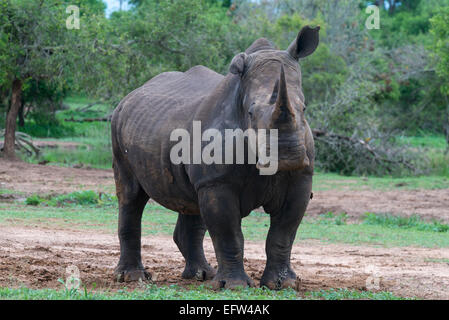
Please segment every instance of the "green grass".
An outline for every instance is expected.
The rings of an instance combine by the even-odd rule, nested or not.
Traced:
[[[218,291],[212,290],[203,285],[199,286],[195,286],[190,289],[183,288],[176,285],[166,286],[146,285],[140,289],[130,290],[122,289],[114,292],[89,290],[84,288],[77,290],[70,290],[64,289],[60,290],[50,289],[30,289],[24,287],[15,289],[9,288],[0,288],[0,299],[4,300],[8,299],[29,300],[182,300],[186,299],[193,300],[291,300],[302,299],[294,289],[288,289],[277,291],[268,290],[261,288],[249,288],[229,290],[222,290]],[[335,300],[350,299],[357,300],[361,299],[378,300],[401,300],[405,299],[396,296],[389,292],[380,292],[360,291],[345,289],[330,290],[313,292],[307,292],[303,295],[305,299],[314,299]]]
[[[424,148],[433,149],[446,150],[447,144],[444,135],[424,134],[420,136],[401,136],[397,138],[400,144],[407,145],[414,147],[420,147]]]
[[[26,194],[24,192],[8,189],[0,189],[0,195],[7,195],[11,194],[16,195],[22,195]]]
[[[432,175],[439,175],[449,177],[449,153],[446,153],[447,147],[447,143],[445,137],[442,135],[435,135],[431,134],[421,133],[421,136],[407,137],[404,136],[398,137],[399,144],[408,145],[414,148],[419,150],[427,155],[429,159],[428,163],[424,164]]]
[[[428,176],[406,177],[369,177],[343,176],[332,173],[328,173],[316,172],[313,179],[313,190],[319,191],[334,190],[379,190],[383,191],[392,190],[405,190],[428,189],[445,189],[449,188],[449,176]]]
[[[370,225],[377,225],[386,226],[392,228],[399,228],[414,229],[420,231],[445,232],[449,232],[449,225],[436,221],[431,222],[433,223],[428,223],[424,221],[417,215],[413,215],[409,217],[405,217],[395,216],[388,214],[382,214],[366,213],[364,219],[364,223]]]
[[[390,247],[401,246],[434,247],[449,247],[449,237],[447,232],[440,232],[446,229],[447,225],[440,223],[426,223],[418,220],[417,225],[404,227],[393,227],[389,223],[381,222],[382,214],[360,223],[347,223],[345,215],[329,215],[316,218],[306,216],[301,224],[295,241],[314,240],[326,243],[346,243],[356,245],[368,245]],[[62,207],[41,205],[33,206],[16,203],[0,203],[0,223],[5,224],[33,226],[38,225],[56,226],[69,229],[91,229],[109,233],[115,233],[117,224],[117,207],[113,200],[95,205],[82,206],[71,203],[61,203]],[[142,220],[142,236],[155,235],[172,235],[177,219],[177,214],[156,204],[147,204]],[[270,221],[268,215],[254,212],[242,221],[242,230],[246,240],[260,241],[266,239]]]
[[[362,291],[358,291],[346,289],[332,289],[328,290],[322,290],[314,292],[307,292],[305,295],[306,298],[311,299],[338,300],[409,300],[409,299],[396,296],[389,292],[378,292]]]
[[[55,196],[47,196],[33,195],[27,198],[25,202],[27,205],[31,205],[35,206],[39,205],[52,206],[58,207],[72,205],[70,206],[83,205],[94,205],[92,206],[101,205],[114,205],[117,201],[116,196],[110,196],[106,194],[102,193],[100,194],[94,191],[90,190],[83,191],[79,191]]]

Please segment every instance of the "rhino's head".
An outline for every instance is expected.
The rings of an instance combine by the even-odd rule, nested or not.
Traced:
[[[230,72],[239,75],[241,79],[241,99],[242,113],[245,118],[249,128],[256,129],[278,129],[278,170],[297,170],[309,166],[309,159],[307,155],[306,136],[309,130],[304,114],[305,106],[301,83],[301,73],[298,60],[313,53],[318,45],[319,41],[319,27],[313,28],[306,26],[299,33],[297,37],[285,51],[274,49],[265,38],[257,40],[245,53],[241,53],[234,57],[230,66]],[[258,167],[263,167],[267,165],[258,161]]]

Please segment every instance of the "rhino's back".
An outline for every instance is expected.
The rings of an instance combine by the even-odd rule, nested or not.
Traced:
[[[197,213],[196,195],[186,175],[183,167],[172,165],[170,158],[170,149],[175,142],[170,142],[170,135],[174,129],[188,129],[192,122],[196,110],[200,105],[202,100],[209,95],[224,77],[216,72],[202,66],[196,66],[185,72],[168,72],[160,74],[132,92],[122,100],[114,111],[111,124],[112,128],[113,152],[116,159],[128,162],[145,191],[155,200],[168,208],[181,212]]]
[[[196,66],[185,72],[165,72],[153,78],[140,87],[129,94],[122,100],[115,110],[112,119],[112,124],[119,135],[128,136],[136,136],[144,130],[147,135],[153,133],[146,130],[148,129],[151,131],[156,132],[160,135],[159,127],[170,131],[176,128],[184,128],[189,119],[188,116],[193,115],[203,99],[210,94],[223,78],[223,76],[203,66]]]
[[[194,101],[201,97],[210,93],[224,77],[214,71],[203,66],[195,66],[185,72],[166,72],[159,75],[148,81],[141,87],[142,91],[145,95],[151,94],[164,96],[165,95],[173,99],[177,99],[181,103],[188,105],[190,101]]]

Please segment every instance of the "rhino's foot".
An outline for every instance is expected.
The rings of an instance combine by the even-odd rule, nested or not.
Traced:
[[[244,287],[242,288],[251,287],[256,287],[254,282],[245,272],[234,275],[222,275],[218,274],[210,281],[210,285],[211,285],[213,289],[222,289],[220,288],[229,289],[234,289]]]
[[[152,276],[151,273],[150,273],[143,269],[128,269],[117,267],[114,273],[115,279],[116,277],[117,282],[122,282],[141,281],[139,280],[144,281],[151,280]]]
[[[272,290],[279,290],[289,288],[297,289],[298,283],[296,275],[293,270],[288,267],[282,267],[280,268],[272,268],[268,270],[265,270],[260,283],[260,287],[266,287]]]
[[[192,279],[194,278],[200,281],[203,281],[213,279],[216,274],[216,270],[209,265],[210,264],[206,264],[204,265],[186,265],[186,266],[182,274],[182,278],[187,279]]]

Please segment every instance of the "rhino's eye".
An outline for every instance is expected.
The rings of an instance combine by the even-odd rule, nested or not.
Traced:
[[[254,113],[255,103],[256,102],[253,102],[250,107],[248,111],[249,116],[252,118]]]

